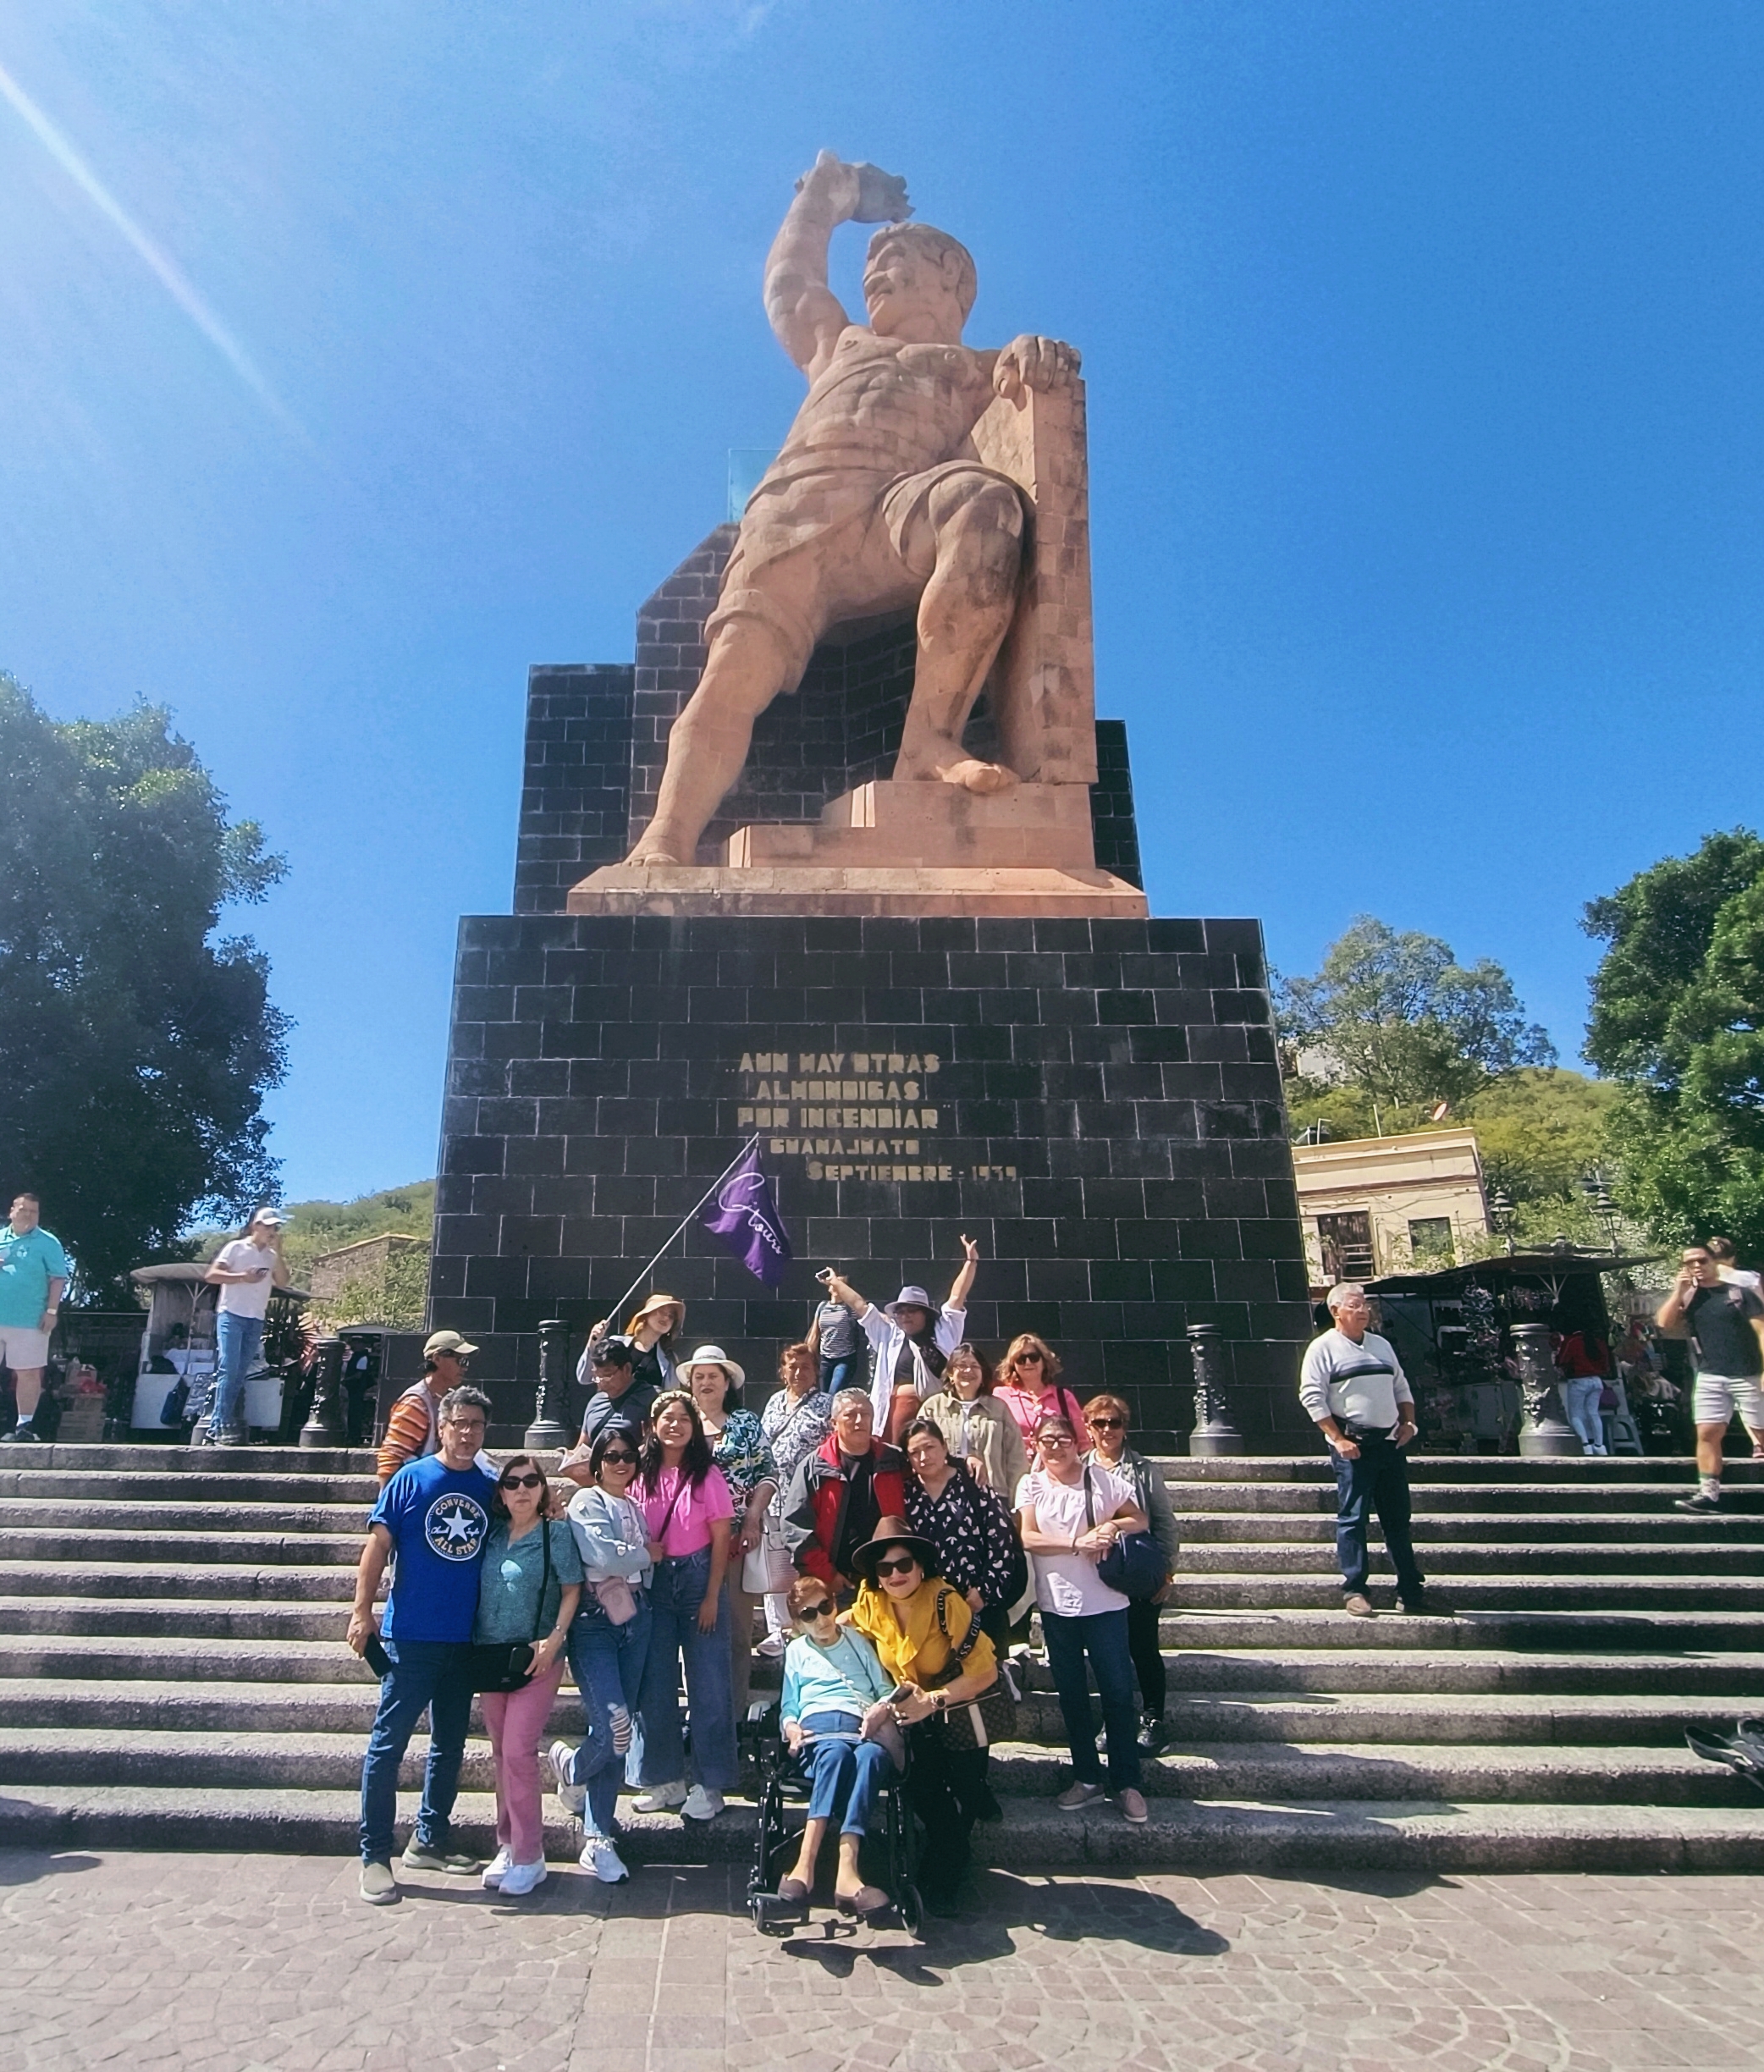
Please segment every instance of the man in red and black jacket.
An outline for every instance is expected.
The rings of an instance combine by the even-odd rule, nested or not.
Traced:
[[[848,1388],[833,1398],[830,1437],[798,1465],[786,1497],[783,1521],[786,1536],[798,1570],[827,1582],[843,1604],[855,1596],[856,1583],[851,1553],[872,1536],[882,1516],[905,1515],[904,1461],[900,1451],[874,1438],[874,1411],[868,1391]]]

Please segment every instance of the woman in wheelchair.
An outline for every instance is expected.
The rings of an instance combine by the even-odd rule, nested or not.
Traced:
[[[805,1904],[813,1887],[819,1851],[843,1798],[845,1805],[839,1839],[835,1904],[841,1914],[866,1917],[890,1906],[890,1895],[862,1879],[858,1857],[879,1790],[896,1772],[887,1742],[900,1739],[886,1701],[893,1687],[869,1642],[839,1624],[832,1591],[819,1578],[799,1578],[789,1591],[790,1607],[798,1633],[786,1650],[780,1717],[783,1737],[810,1780],[813,1795],[794,1871],[778,1885],[778,1898],[789,1904]]]
[[[956,1745],[945,1728],[945,1711],[983,1697],[998,1680],[995,1652],[962,1593],[938,1575],[936,1549],[901,1517],[884,1517],[871,1540],[854,1551],[852,1562],[863,1581],[847,1622],[874,1641],[883,1668],[898,1689],[890,1710],[907,1733],[910,1764],[905,1786],[907,1798],[925,1832],[920,1879],[926,1906],[932,1913],[951,1914],[969,1857],[969,1836],[985,1794],[986,1748]]]

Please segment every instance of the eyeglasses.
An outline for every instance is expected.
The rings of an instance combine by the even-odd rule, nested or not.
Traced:
[[[1123,1429],[1127,1421],[1122,1418],[1115,1416],[1095,1416],[1089,1419],[1087,1422],[1089,1428],[1097,1430]]]
[[[1045,1431],[1037,1436],[1037,1443],[1044,1447],[1071,1446],[1075,1443],[1072,1435],[1064,1430]]]
[[[879,1575],[903,1575],[910,1573],[919,1565],[915,1557],[905,1555],[893,1560],[881,1559],[877,1562],[876,1568]]]
[[[537,1489],[543,1486],[543,1478],[537,1472],[514,1477],[504,1477],[499,1485],[504,1491],[521,1489]]]
[[[603,1464],[636,1464],[638,1458],[636,1453],[627,1451],[609,1449],[602,1457]]]
[[[835,1608],[830,1601],[824,1601],[799,1607],[797,1617],[801,1621],[807,1623],[817,1620],[833,1612]]]
[[[1044,1364],[1044,1355],[1039,1352],[1028,1351],[1017,1355],[1013,1362],[1013,1365],[1039,1364]]]

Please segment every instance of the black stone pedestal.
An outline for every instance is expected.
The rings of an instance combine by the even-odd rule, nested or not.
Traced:
[[[475,1369],[508,1389],[499,1425],[530,1416],[541,1320],[567,1319],[572,1350],[750,1134],[756,1131],[797,1253],[783,1288],[771,1292],[695,1227],[652,1279],[687,1303],[686,1346],[717,1340],[750,1370],[749,1402],[770,1392],[779,1347],[807,1331],[820,1265],[835,1265],[878,1303],[916,1281],[940,1301],[960,1263],[963,1232],[982,1248],[968,1332],[989,1358],[1023,1329],[1053,1342],[1079,1395],[1105,1386],[1127,1396],[1143,1434],[1166,1445],[1193,1421],[1187,1326],[1215,1325],[1231,1412],[1250,1451],[1276,1451],[1311,1438],[1295,1396],[1298,1359],[1311,1326],[1259,928],[1249,920],[613,919],[528,913],[461,923],[432,1279],[432,1323],[465,1331],[484,1347]],[[582,1394],[551,1407],[568,1424]]]

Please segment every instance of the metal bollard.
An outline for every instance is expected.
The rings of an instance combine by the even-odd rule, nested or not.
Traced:
[[[344,1442],[344,1422],[341,1397],[341,1376],[344,1347],[341,1337],[328,1334],[315,1342],[316,1366],[313,1397],[307,1420],[298,1435],[298,1446],[303,1449],[338,1448]]]
[[[1584,1458],[1585,1447],[1565,1417],[1558,1386],[1559,1375],[1550,1346],[1548,1326],[1541,1322],[1514,1325],[1512,1334],[1524,1410],[1519,1434],[1519,1452],[1523,1458]]]
[[[554,1394],[562,1394],[566,1377],[569,1326],[564,1320],[543,1320],[539,1325],[539,1376],[536,1394],[533,1420],[525,1430],[523,1443],[528,1450],[561,1448],[568,1445],[571,1435],[549,1410]]]
[[[1243,1454],[1245,1441],[1230,1415],[1219,1375],[1221,1355],[1216,1326],[1203,1323],[1187,1327],[1195,1382],[1193,1426],[1187,1444],[1191,1458],[1215,1458]]]

